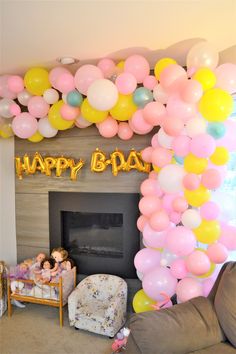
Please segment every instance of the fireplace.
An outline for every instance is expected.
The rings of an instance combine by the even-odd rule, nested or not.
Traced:
[[[92,193],[60,192],[49,192],[49,215],[50,249],[61,246],[68,250],[69,254],[75,261],[80,274],[88,275],[96,273],[107,273],[117,275],[126,278],[137,278],[133,260],[135,255],[140,248],[140,234],[137,228],[136,223],[139,213],[138,206],[139,198],[139,194],[133,193]]]

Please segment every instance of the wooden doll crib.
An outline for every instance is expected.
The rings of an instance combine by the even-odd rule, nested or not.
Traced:
[[[20,290],[14,293],[11,292],[11,288],[10,286],[12,279],[8,278],[8,316],[11,317],[12,315],[12,307],[11,300],[16,300],[22,302],[26,302],[46,305],[60,308],[59,309],[60,328],[63,326],[63,306],[67,304],[68,297],[73,290],[76,286],[76,267],[73,267],[73,269],[60,276],[58,282],[52,283],[52,282],[41,285],[42,292],[41,296],[34,296],[35,283],[33,279],[17,279],[16,281],[24,284],[23,290],[25,291]],[[49,297],[45,298],[44,293],[44,287],[49,287]],[[55,296],[50,296],[51,293],[58,294]]]

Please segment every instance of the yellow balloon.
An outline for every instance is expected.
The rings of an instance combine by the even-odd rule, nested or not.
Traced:
[[[108,115],[108,111],[101,111],[97,110],[90,105],[87,98],[82,102],[81,109],[81,114],[83,117],[85,119],[90,122],[95,123],[99,123],[106,119]]]
[[[154,309],[151,305],[157,304],[156,303],[156,301],[148,297],[145,293],[143,289],[140,289],[135,295],[133,299],[133,307],[135,312],[138,313],[142,312],[153,311]]]
[[[199,69],[195,72],[195,73],[192,78],[196,80],[202,85],[203,91],[210,89],[214,87],[216,83],[216,76],[213,71],[206,67],[204,67]]]
[[[221,146],[217,146],[213,154],[210,157],[211,162],[216,165],[223,165],[227,163],[230,157],[228,150],[225,147]]]
[[[74,121],[68,121],[62,118],[61,114],[60,113],[60,109],[64,104],[65,103],[61,100],[52,105],[49,110],[48,117],[50,124],[56,129],[60,130],[64,130],[68,129],[72,127],[74,123]]]
[[[125,61],[123,60],[122,60],[115,66],[118,68],[124,70]]]
[[[47,70],[43,68],[39,67],[35,67],[30,69],[26,72],[26,73],[24,77],[24,82],[25,86],[29,93],[33,94],[34,95],[39,95],[39,96],[43,95],[44,91],[50,88],[51,86],[50,82],[49,81],[49,74]]]
[[[184,195],[189,205],[196,207],[200,207],[203,204],[209,200],[211,195],[209,190],[204,187],[205,186],[200,185],[198,188],[192,191],[190,190],[186,190],[184,191]]]
[[[34,135],[27,139],[31,142],[32,142],[36,143],[41,141],[45,138],[37,131]]]
[[[153,164],[152,163],[153,170],[158,173],[161,169],[161,168]]]
[[[218,240],[221,230],[219,222],[215,220],[205,220],[203,219],[201,223],[197,228],[193,229],[193,231],[198,241],[205,244],[211,244]]]
[[[170,58],[164,58],[160,59],[155,65],[154,70],[155,77],[159,80],[160,79],[160,75],[163,70],[168,66],[172,64],[177,64],[177,63],[174,59]]]
[[[129,120],[137,109],[137,107],[134,103],[132,97],[132,95],[127,95],[119,94],[119,96],[118,100],[116,104],[110,111],[111,116],[115,119],[119,121],[125,121]]]
[[[184,162],[184,169],[188,172],[198,174],[202,174],[205,170],[207,167],[208,163],[207,159],[203,158],[200,158],[196,156],[191,153],[190,153],[185,157]]]
[[[232,113],[233,109],[233,99],[231,95],[227,92],[219,88],[214,88],[205,92],[199,102],[199,110],[203,117],[207,120],[211,122],[222,122],[226,120],[228,116]]]
[[[1,126],[0,135],[2,138],[6,139],[11,137],[14,136],[13,129],[12,131],[11,125],[10,123],[6,123]]]

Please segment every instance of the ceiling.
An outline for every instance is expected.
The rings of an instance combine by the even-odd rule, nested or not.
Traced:
[[[119,60],[125,58],[131,53],[141,53],[145,55],[152,65],[161,57],[170,56],[178,60],[179,64],[185,65],[186,54],[193,45],[203,39],[212,43],[220,53],[220,62],[236,62],[236,32],[235,28],[236,0],[161,0],[129,0],[86,1],[46,0],[39,1],[35,0],[22,1],[0,0],[1,20],[0,43],[1,57],[0,74],[9,73],[23,73],[27,68],[37,65],[45,66],[49,68],[58,64],[56,58],[64,56],[71,56],[79,59],[81,64],[88,62],[94,62],[98,59],[106,56]],[[76,69],[77,65],[72,65],[72,71]]]

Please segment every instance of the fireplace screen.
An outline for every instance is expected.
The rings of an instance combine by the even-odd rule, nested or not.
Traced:
[[[100,213],[80,212],[62,211],[62,217],[64,241],[64,246],[69,252],[70,256],[85,254],[91,256],[122,258],[123,256],[123,215],[119,213]]]

